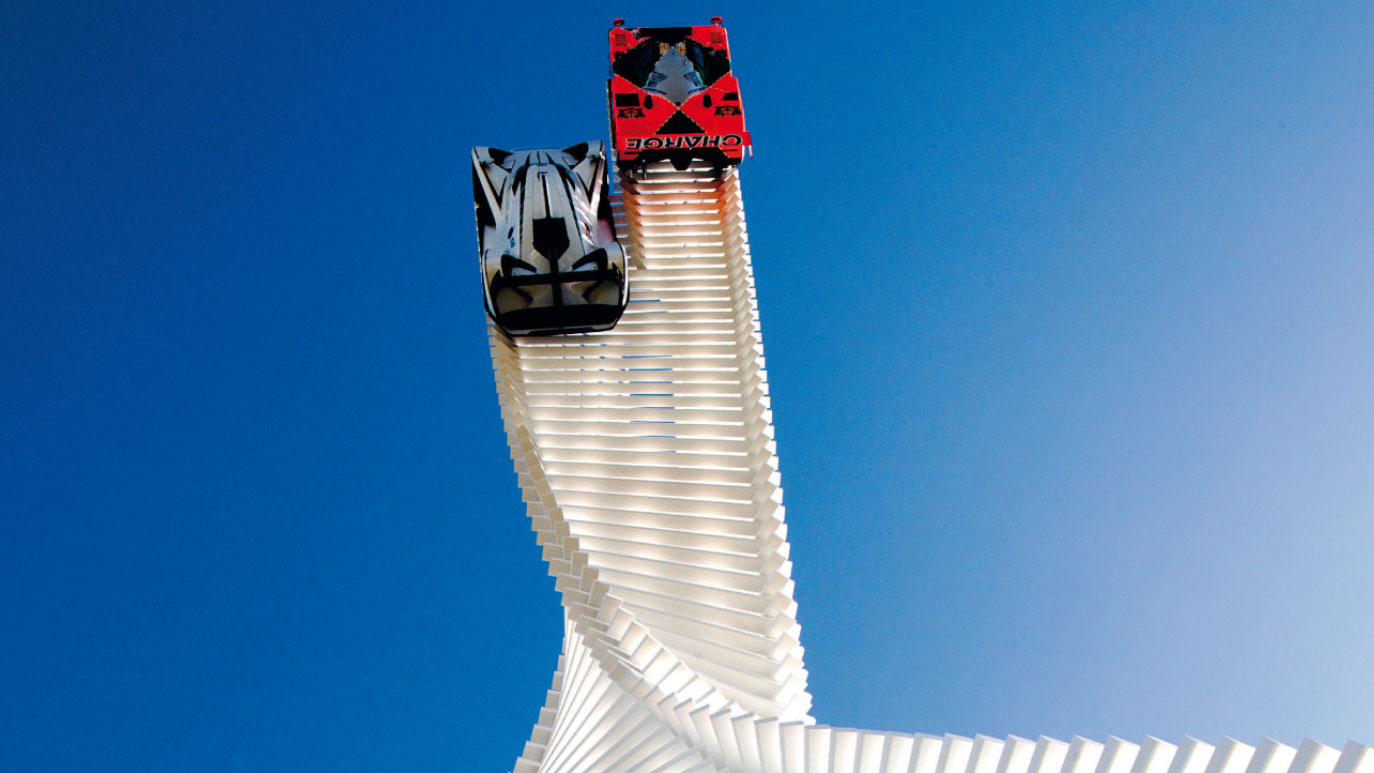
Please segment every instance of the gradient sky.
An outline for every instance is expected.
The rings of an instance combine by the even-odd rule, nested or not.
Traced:
[[[561,642],[559,603],[524,516],[498,413],[478,285],[467,154],[471,145],[552,146],[605,137],[605,31],[615,15],[646,26],[727,21],[757,155],[742,167],[814,713],[821,723],[908,732],[1145,737],[1374,743],[1374,4],[1364,2],[983,4],[799,3],[732,7],[636,2],[109,4],[7,0],[0,12],[0,770],[508,770],[538,715]]]

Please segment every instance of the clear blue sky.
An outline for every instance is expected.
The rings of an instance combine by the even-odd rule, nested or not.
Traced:
[[[477,274],[468,164],[471,145],[556,146],[604,136],[605,29],[616,15],[636,25],[699,23],[720,12],[728,25],[757,154],[742,167],[815,715],[822,723],[909,732],[1183,737],[1374,742],[1374,7],[1367,2],[987,4],[972,9],[901,2],[712,7],[680,3],[410,3],[107,4],[9,0],[0,9],[0,404],[0,770],[508,770],[537,716],[560,646],[559,605],[520,504],[494,395]]]

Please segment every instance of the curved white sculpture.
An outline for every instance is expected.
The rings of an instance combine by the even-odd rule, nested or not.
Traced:
[[[912,735],[831,728],[813,723],[799,636],[759,324],[737,170],[729,166],[718,176],[703,165],[679,173],[662,161],[638,179],[622,178],[621,242],[631,245],[635,291],[616,329],[587,335],[513,339],[488,326],[502,411],[524,501],[564,607],[565,640],[552,688],[514,772],[629,771],[755,771],[801,773],[1374,773],[1374,750],[1351,741],[1342,751],[1308,740],[1296,749],[1266,739],[1253,747],[1225,738],[1216,747],[1187,737],[1181,743],[1072,740]]]

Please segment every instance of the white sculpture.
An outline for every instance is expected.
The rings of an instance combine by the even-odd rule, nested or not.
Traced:
[[[639,178],[622,177],[623,207],[617,225],[634,258],[634,295],[616,329],[588,335],[510,338],[491,327],[492,352],[505,425],[528,512],[565,610],[565,644],[548,698],[514,771],[722,771],[904,773],[1374,773],[1374,750],[1352,741],[1340,750],[1307,739],[1296,749],[1265,738],[1253,747],[1227,738],[1214,746],[1188,737],[1176,745],[1150,737],[1141,742],[941,736],[850,730],[814,724],[800,644],[758,317],[737,170],[718,173],[702,162],[683,173],[660,161]]]

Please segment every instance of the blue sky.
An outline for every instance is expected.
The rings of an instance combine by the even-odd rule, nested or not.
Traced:
[[[742,167],[808,665],[819,722],[905,732],[1183,737],[1374,742],[1374,152],[1374,8],[1364,3],[985,4],[975,8],[887,3],[712,7],[684,3],[322,4],[94,4],[17,1],[0,8],[0,356],[0,563],[0,768],[58,770],[506,770],[520,750],[548,687],[561,637],[557,599],[524,517],[501,428],[485,341],[469,193],[468,148],[563,145],[604,136],[605,31],[614,16],[651,27],[726,17],[757,155]]]

